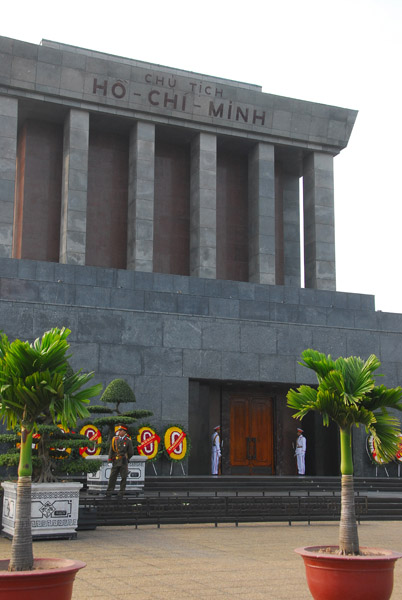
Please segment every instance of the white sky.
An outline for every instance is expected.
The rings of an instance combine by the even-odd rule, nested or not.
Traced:
[[[37,43],[43,38],[145,61],[260,85],[265,92],[356,109],[359,113],[348,147],[335,160],[335,197],[337,260],[337,290],[375,294],[377,310],[402,313],[402,281],[400,265],[402,253],[401,217],[402,209],[402,186],[399,180],[402,159],[401,84],[402,42],[402,0],[201,0],[165,0],[105,2],[88,0],[59,2],[21,0],[12,4],[3,2],[0,35]]]

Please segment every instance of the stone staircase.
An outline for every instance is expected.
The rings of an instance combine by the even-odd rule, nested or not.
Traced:
[[[148,477],[143,494],[137,496],[127,495],[121,500],[83,493],[80,504],[81,516],[79,520],[79,530],[95,525],[131,525],[154,524],[159,527],[164,524],[193,523],[227,523],[280,521],[290,523],[300,521],[309,522],[338,520],[340,513],[340,477]],[[397,478],[355,478],[356,514],[359,522],[365,520],[402,520],[402,481]]]

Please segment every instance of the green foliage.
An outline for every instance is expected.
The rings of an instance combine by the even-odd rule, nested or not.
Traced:
[[[92,415],[93,414],[113,414],[113,409],[104,405],[100,406],[101,405],[90,405],[89,409]]]
[[[131,403],[136,401],[135,395],[131,388],[125,380],[119,379],[112,380],[106,388],[100,400],[105,403]]]
[[[75,426],[77,419],[82,419],[89,415],[87,406],[91,397],[98,395],[101,390],[100,384],[84,390],[80,389],[92,378],[94,374],[67,373],[68,365],[66,353],[69,347],[67,340],[70,330],[55,328],[45,333],[31,344],[17,340],[10,344],[6,335],[2,334],[0,342],[0,417],[9,430],[21,425],[28,429],[34,428],[39,417],[43,415],[53,422],[60,422],[65,428]]]
[[[0,454],[0,466],[12,467],[16,467],[18,465],[19,459],[19,449],[15,447],[16,448],[10,449],[4,453]]]
[[[33,481],[44,482],[57,481],[66,474],[97,472],[100,463],[95,461],[87,461],[80,454],[79,450],[83,447],[94,447],[97,443],[89,441],[87,437],[73,432],[63,433],[57,426],[37,424],[37,431],[41,436],[40,441],[33,439],[34,447],[32,451]],[[17,445],[21,442],[20,434],[0,434],[0,443],[8,446],[0,455],[0,465],[10,468],[14,467],[14,474],[19,461],[19,449]],[[69,452],[62,450],[68,448]]]
[[[309,411],[318,411],[322,416],[324,426],[328,426],[331,419],[337,424],[340,430],[348,431],[354,426],[364,425],[367,433],[372,434],[377,455],[385,462],[392,460],[398,449],[401,431],[399,419],[388,412],[389,409],[402,410],[402,388],[387,388],[383,385],[377,386],[373,375],[381,363],[375,355],[370,355],[366,361],[354,356],[346,358],[341,357],[334,361],[332,358],[314,350],[308,349],[303,352],[300,364],[313,370],[317,374],[318,388],[302,385],[296,390],[290,390],[287,395],[287,405],[295,411],[294,418],[301,420]]]
[[[69,347],[67,340],[70,330],[53,328],[32,343],[16,340],[11,344],[5,334],[1,335],[0,348],[0,417],[9,430],[13,430],[14,434],[4,434],[0,436],[0,442],[11,443],[3,463],[9,465],[15,464],[16,445],[20,438],[15,434],[23,428],[40,433],[41,439],[37,449],[33,449],[34,478],[40,481],[51,481],[55,479],[55,473],[62,471],[61,465],[67,470],[69,462],[78,461],[85,472],[85,464],[78,451],[80,446],[89,444],[87,438],[70,434],[63,434],[55,424],[60,423],[66,430],[76,425],[77,420],[85,418],[89,415],[88,406],[91,398],[99,394],[103,388],[101,384],[85,387],[92,377],[94,373],[84,374],[79,371],[75,373],[69,364],[67,352]],[[73,450],[66,460],[60,460],[60,453],[51,450],[52,447],[66,446],[66,439],[73,439],[68,445]]]
[[[66,465],[62,467],[62,472],[68,475],[80,475],[88,473],[95,473],[99,470],[102,465],[102,460],[98,460],[94,459],[90,460],[81,459],[81,461],[69,461]]]
[[[152,411],[141,409],[135,410],[131,408],[123,413],[120,409],[120,404],[132,404],[136,402],[134,393],[126,381],[121,379],[116,379],[111,381],[104,391],[101,400],[104,404],[104,407],[96,405],[89,407],[89,411],[94,414],[103,414],[103,416],[85,420],[85,424],[93,424],[101,430],[102,434],[102,453],[108,453],[109,447],[115,431],[115,426],[122,424],[127,427],[129,435],[134,439],[135,431],[134,425],[138,420],[152,415]],[[106,406],[106,403],[114,405],[111,407]],[[104,429],[106,429],[106,435],[104,435]]]
[[[124,416],[129,418],[133,418],[137,420],[152,415],[152,411],[151,411],[144,409],[138,409],[136,410],[128,411],[124,413]]]

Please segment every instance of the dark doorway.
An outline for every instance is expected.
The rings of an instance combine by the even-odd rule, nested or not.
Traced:
[[[286,394],[291,386],[284,384],[260,384],[239,382],[198,381],[192,380],[189,385],[189,435],[191,439],[191,451],[188,462],[188,475],[209,475],[211,471],[211,441],[215,426],[221,425],[222,475],[257,475],[296,476],[297,472],[294,454],[294,446],[296,439],[296,429],[301,423],[293,418],[293,412],[286,406]],[[322,427],[322,418],[316,412],[305,416],[301,424],[307,441],[306,466],[306,476],[333,476],[339,474],[339,445],[337,428],[331,424],[329,428]]]

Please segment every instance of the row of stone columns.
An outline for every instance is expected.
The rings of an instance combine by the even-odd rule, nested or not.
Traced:
[[[304,162],[303,191],[304,217],[304,259],[306,287],[335,290],[335,245],[334,222],[333,157],[324,153],[310,152]],[[71,108],[65,121],[64,132],[60,250],[60,262],[85,265],[89,129],[89,112]],[[153,272],[154,201],[155,125],[147,122],[137,122],[130,132],[129,157],[128,222],[127,269]],[[217,232],[216,213],[217,191],[217,135],[208,133],[198,133],[191,144],[190,220],[190,276],[216,278],[216,238]],[[267,143],[256,143],[249,155],[249,280],[256,283],[273,284],[278,283],[275,254],[276,250],[275,147]],[[12,242],[18,115],[18,100],[0,96],[0,256],[12,256]],[[300,286],[299,177],[283,174],[282,186],[283,284]]]

